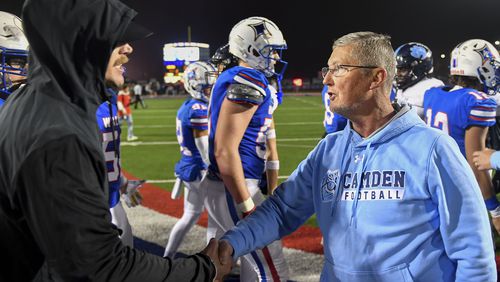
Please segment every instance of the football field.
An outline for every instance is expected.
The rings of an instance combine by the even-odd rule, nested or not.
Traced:
[[[127,130],[126,123],[122,124],[121,144],[122,168],[129,177],[147,179],[148,183],[141,189],[144,200],[142,206],[131,208],[125,207],[134,233],[135,247],[162,256],[171,229],[182,213],[183,200],[170,200],[170,192],[174,182],[174,166],[181,156],[176,137],[175,118],[177,110],[186,98],[146,99],[147,109],[133,110],[134,126],[134,133],[140,139],[133,142],[126,142]],[[280,164],[280,181],[284,181],[321,139],[324,131],[322,123],[324,112],[320,96],[287,96],[282,104],[275,113],[275,118]],[[318,281],[323,261],[320,230],[316,227],[315,215],[303,227],[283,239],[284,253],[290,269],[290,281]],[[207,217],[205,212],[186,236],[178,251],[181,255],[196,253],[206,246]],[[225,281],[240,281],[237,274],[228,277]],[[304,260],[309,262],[304,265]]]
[[[181,156],[175,133],[175,119],[177,110],[186,98],[177,98],[153,99],[146,100],[148,108],[133,110],[134,128],[134,133],[140,139],[133,142],[126,142],[127,123],[123,123],[121,136],[122,144],[122,168],[128,172],[139,178],[145,179],[164,189],[171,190],[174,180],[174,166]],[[280,181],[287,177],[316,145],[322,136],[324,131],[322,123],[324,112],[320,96],[286,96],[283,103],[275,113],[275,119],[280,166]]]

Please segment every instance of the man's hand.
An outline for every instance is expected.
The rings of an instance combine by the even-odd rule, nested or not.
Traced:
[[[233,259],[232,255],[234,251],[233,247],[231,245],[228,241],[224,240],[220,240],[222,241],[219,241],[218,251],[219,259],[222,265],[231,264],[232,264]]]
[[[481,151],[477,151],[473,153],[473,163],[477,168],[479,170],[487,170],[492,168],[490,160],[491,156],[495,151],[487,148]]]
[[[500,217],[491,217],[493,226],[499,235],[500,233]]]
[[[216,276],[214,281],[222,281],[225,276],[230,272],[232,265],[232,258],[227,259],[226,257],[223,264],[219,256],[221,247],[216,239],[212,238],[209,243],[204,250],[199,252],[210,257],[216,269]],[[228,244],[231,249],[232,254],[232,247]],[[226,242],[225,240],[221,242]],[[226,248],[228,247],[223,247]]]
[[[143,198],[142,197],[138,190],[138,189],[142,187],[142,184],[146,181],[144,180],[129,180],[126,185],[126,188],[124,194],[123,194],[126,205],[130,208],[130,207],[134,207],[141,204]]]

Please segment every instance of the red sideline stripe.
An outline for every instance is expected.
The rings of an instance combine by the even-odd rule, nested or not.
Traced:
[[[140,190],[143,197],[142,205],[161,213],[179,218],[183,215],[183,199],[182,197],[176,200],[171,200],[171,193],[160,188],[152,184],[145,183]],[[288,248],[298,249],[307,252],[319,254],[323,254],[323,248],[321,244],[322,235],[318,227],[302,226],[291,234],[283,238],[283,245]],[[208,218],[205,210],[196,224],[206,227]],[[136,179],[138,178],[122,170],[125,176],[130,179]]]

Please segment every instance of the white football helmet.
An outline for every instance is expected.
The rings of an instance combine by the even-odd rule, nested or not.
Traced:
[[[261,71],[268,77],[276,75],[280,81],[286,68],[287,62],[281,60],[282,56],[281,52],[288,47],[281,31],[273,22],[266,18],[262,17],[251,17],[241,21],[234,26],[231,31],[229,37],[229,52],[252,67]],[[277,61],[283,64],[281,71],[277,73],[274,66]]]
[[[0,92],[9,94],[9,89],[12,83],[10,75],[22,76],[26,76],[26,71],[25,67],[27,62],[28,52],[28,42],[23,31],[22,23],[19,17],[9,13],[0,11],[0,74],[1,78],[0,83]]]
[[[490,43],[484,40],[478,39],[473,39],[463,42],[456,46],[451,55],[450,70],[450,75],[467,76],[476,77],[485,87],[485,92],[492,94],[497,91],[500,86],[500,56],[498,50]]]
[[[210,63],[202,61],[198,61],[192,63],[187,66],[183,74],[184,86],[186,90],[193,98],[207,102],[209,101],[208,96],[206,93],[207,89],[211,88],[216,81],[218,72],[214,65]]]

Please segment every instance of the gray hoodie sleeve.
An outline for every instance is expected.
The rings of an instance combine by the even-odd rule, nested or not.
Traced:
[[[17,199],[30,231],[44,258],[46,267],[51,276],[66,280],[123,281],[211,281],[215,275],[215,268],[208,257],[202,254],[198,254],[182,259],[172,260],[160,257],[124,246],[119,239],[117,229],[112,225],[107,200],[106,172],[101,153],[90,150],[74,136],[67,136],[51,143],[31,154],[24,162],[17,177],[18,184]]]

